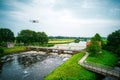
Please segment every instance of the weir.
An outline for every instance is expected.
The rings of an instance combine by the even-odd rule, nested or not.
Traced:
[[[82,50],[73,49],[69,49],[72,47],[65,48],[67,49],[62,49],[61,47],[61,49],[57,47],[56,48],[52,47],[40,47],[31,46],[27,47],[27,50],[40,51],[42,51],[48,53],[54,52],[52,53],[57,52],[58,54],[62,54],[66,53],[70,54],[74,54],[81,51]]]

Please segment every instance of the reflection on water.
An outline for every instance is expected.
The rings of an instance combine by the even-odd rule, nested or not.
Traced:
[[[5,63],[4,64],[2,68],[2,70],[0,74],[0,80],[43,80],[43,77],[53,70],[56,67],[62,63],[63,63],[63,58],[57,57],[58,56],[49,55],[33,54],[25,53],[21,53],[23,54],[16,54],[13,56],[13,60]]]

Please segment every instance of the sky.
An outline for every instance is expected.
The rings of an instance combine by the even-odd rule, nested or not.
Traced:
[[[120,29],[120,0],[0,0],[0,28],[7,28],[11,29],[14,33],[15,36],[17,36],[18,32],[22,31],[20,30],[29,29],[37,32],[41,32],[43,31],[49,36],[66,36],[71,37],[69,36],[78,37],[91,37],[98,33],[103,37],[107,37],[108,35],[116,30]],[[31,20],[36,20],[40,22],[38,23],[32,23]]]

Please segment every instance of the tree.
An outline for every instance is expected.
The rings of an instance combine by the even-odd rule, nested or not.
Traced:
[[[80,41],[80,39],[78,38],[77,39],[76,38],[74,42],[76,43],[79,43]]]
[[[101,37],[97,32],[94,37],[93,36],[91,40],[94,41],[101,41],[102,40]]]
[[[19,33],[17,38],[17,42],[22,42],[26,45],[30,44],[31,42],[35,42],[36,40],[36,32],[35,32],[31,30],[21,30],[23,31],[19,31],[21,32]]]
[[[13,42],[15,38],[14,39],[14,34],[13,33],[10,29],[4,28],[0,28],[0,43],[3,44],[7,42]]]
[[[91,55],[99,53],[101,51],[101,47],[100,47],[98,42],[95,41],[95,42],[90,43],[90,44],[87,48],[88,51]]]
[[[27,45],[37,42],[41,44],[46,44],[48,41],[48,37],[45,32],[37,32],[30,30],[23,30],[18,34],[17,38],[16,38],[18,43],[22,42],[26,45]]]
[[[106,49],[120,56],[120,29],[108,35],[107,40],[107,45],[106,43],[105,49]]]
[[[40,44],[44,44],[48,43],[48,37],[46,33],[44,32],[38,32],[37,35],[37,42],[40,42]]]
[[[101,51],[101,38],[99,34],[97,34],[99,33],[95,34],[95,36],[91,38],[91,41],[89,46],[88,44],[87,51],[92,55],[98,53]]]

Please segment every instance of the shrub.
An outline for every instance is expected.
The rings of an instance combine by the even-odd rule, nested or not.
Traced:
[[[0,57],[2,57],[4,52],[4,51],[1,47],[0,49]]]
[[[101,51],[101,46],[96,42],[92,43],[87,47],[87,51],[91,54],[90,55],[98,53]]]

